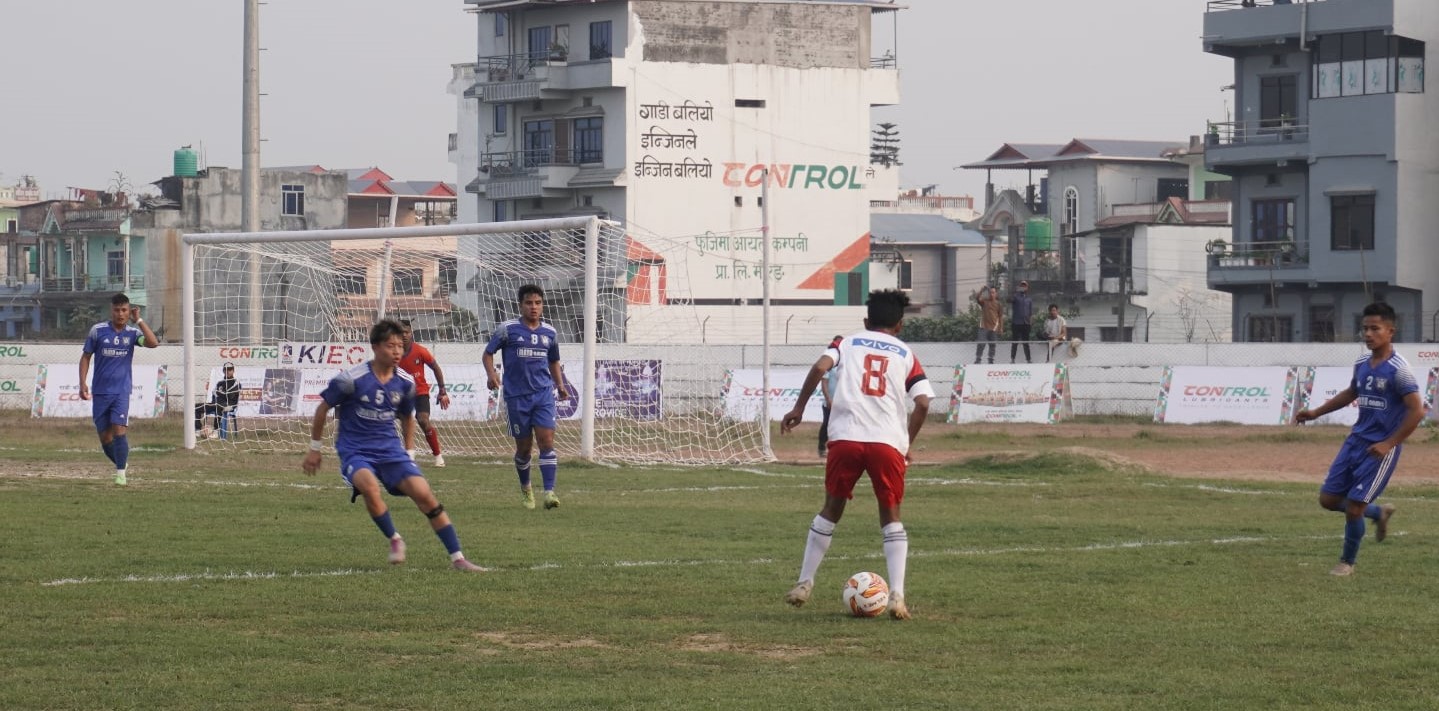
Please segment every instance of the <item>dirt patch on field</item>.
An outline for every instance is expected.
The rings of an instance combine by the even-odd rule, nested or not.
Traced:
[[[1338,427],[1271,427],[1230,425],[1092,424],[1071,422],[1054,425],[949,425],[930,423],[921,434],[913,455],[917,466],[958,463],[978,457],[1023,457],[1045,452],[1068,453],[1091,458],[1117,468],[1137,467],[1159,475],[1179,477],[1321,483],[1348,430]],[[1424,429],[1413,434],[1404,448],[1395,482],[1439,485],[1439,440],[1439,431]],[[812,426],[773,440],[779,460],[797,463],[817,463],[817,430]]]
[[[685,639],[680,645],[681,650],[691,652],[705,652],[709,653],[724,652],[750,654],[777,660],[794,659],[818,654],[819,650],[805,647],[776,645],[746,645],[734,643],[723,635],[713,634],[695,634]]]
[[[609,649],[609,645],[590,638],[563,639],[533,635],[525,635],[500,632],[481,632],[474,635],[479,639],[491,644],[511,649],[536,650],[577,649],[584,648]]]

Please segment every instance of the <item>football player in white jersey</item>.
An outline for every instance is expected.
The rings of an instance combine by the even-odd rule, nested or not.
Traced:
[[[870,293],[865,329],[845,337],[824,351],[808,374],[795,407],[783,417],[781,433],[790,433],[801,421],[807,402],[822,378],[834,369],[825,482],[825,505],[811,523],[798,582],[784,600],[797,607],[809,601],[815,576],[860,474],[868,473],[878,502],[891,593],[890,616],[899,621],[911,617],[903,596],[908,544],[900,513],[909,448],[923,426],[934,391],[910,346],[898,339],[909,298],[898,290],[883,290]]]

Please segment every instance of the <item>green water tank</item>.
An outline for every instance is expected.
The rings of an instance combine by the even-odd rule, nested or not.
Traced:
[[[174,151],[173,164],[173,175],[179,177],[194,177],[198,175],[198,153],[187,145]]]
[[[1051,251],[1055,249],[1053,236],[1052,221],[1048,218],[1031,218],[1025,223],[1024,246],[1026,251]]]

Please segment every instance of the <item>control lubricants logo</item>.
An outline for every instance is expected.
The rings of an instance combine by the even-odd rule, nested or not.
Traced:
[[[1269,400],[1272,396],[1269,388],[1264,386],[1230,385],[1188,385],[1183,388],[1183,396],[1196,402],[1250,403]]]
[[[23,359],[27,356],[24,346],[16,345],[0,345],[0,359]]]

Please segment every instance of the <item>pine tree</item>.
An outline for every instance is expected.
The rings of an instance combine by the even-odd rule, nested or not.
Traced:
[[[870,163],[888,168],[903,165],[899,160],[899,134],[896,123],[880,123],[876,129],[872,131],[874,137],[872,141]]]

